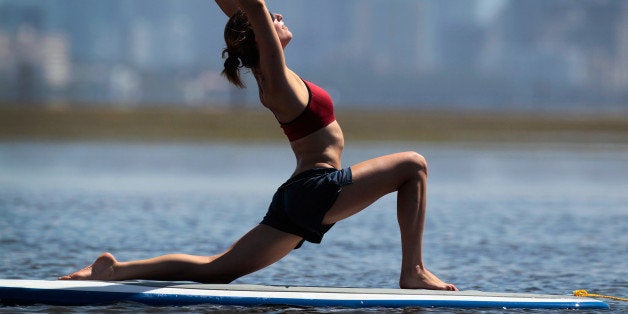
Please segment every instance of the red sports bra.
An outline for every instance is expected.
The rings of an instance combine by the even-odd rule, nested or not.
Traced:
[[[323,128],[336,120],[334,113],[333,102],[329,94],[322,88],[310,82],[303,80],[309,92],[309,100],[307,105],[303,112],[296,118],[290,122],[286,123],[281,123],[281,127],[288,138],[290,142],[297,140],[315,132]]]

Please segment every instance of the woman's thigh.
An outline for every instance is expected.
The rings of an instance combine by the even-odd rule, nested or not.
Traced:
[[[251,273],[272,264],[291,252],[302,239],[301,237],[280,231],[272,227],[259,224],[237,241],[228,249],[223,253],[212,258],[213,260],[204,267],[203,273],[210,281],[229,282],[247,274]]]
[[[323,224],[328,224],[337,222],[350,216],[362,210],[370,205],[378,199],[387,194],[397,191],[402,184],[414,176],[422,169],[426,170],[426,166],[425,159],[419,154],[412,152],[404,152],[384,156],[368,160],[357,164],[351,167],[353,179],[352,184],[343,187],[341,192],[338,198],[332,207],[326,214],[323,220]]]

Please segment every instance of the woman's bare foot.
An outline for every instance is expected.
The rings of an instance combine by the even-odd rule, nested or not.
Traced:
[[[441,280],[425,268],[417,265],[416,268],[416,272],[412,274],[402,274],[399,283],[400,288],[405,289],[423,289],[438,290],[459,291],[455,285],[446,283]]]
[[[105,252],[98,257],[94,262],[94,263],[84,268],[69,275],[57,278],[60,280],[113,280],[114,267],[118,262],[112,254]]]

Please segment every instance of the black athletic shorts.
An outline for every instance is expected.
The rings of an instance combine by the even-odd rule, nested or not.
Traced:
[[[281,231],[297,235],[312,243],[320,243],[324,235],[334,224],[323,225],[322,221],[326,213],[333,206],[344,185],[352,184],[352,175],[350,167],[340,170],[332,168],[315,168],[301,173],[291,178],[278,188],[274,195],[268,211],[260,224],[268,225]],[[295,248],[299,248],[303,244],[302,240]]]

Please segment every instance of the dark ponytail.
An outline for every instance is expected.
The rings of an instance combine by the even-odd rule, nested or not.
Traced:
[[[230,83],[240,88],[244,88],[245,86],[240,77],[240,69],[242,66],[240,61],[238,57],[231,55],[228,48],[225,48],[222,53],[222,58],[225,59],[224,66],[222,73],[222,75],[226,77]]]
[[[225,42],[227,47],[222,51],[222,58],[225,59],[224,66],[222,73],[231,83],[240,88],[244,88],[245,86],[240,76],[240,71],[241,67],[252,68],[258,67],[259,61],[259,54],[255,40],[255,36],[251,26],[246,15],[242,10],[238,10],[229,20],[226,25],[224,33]]]

